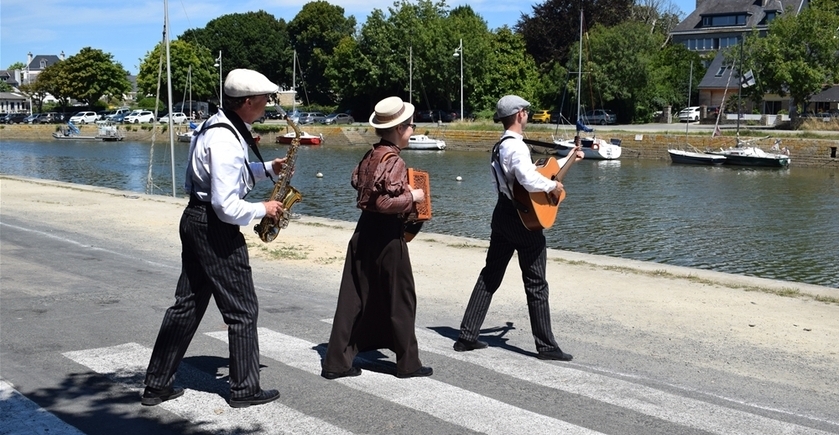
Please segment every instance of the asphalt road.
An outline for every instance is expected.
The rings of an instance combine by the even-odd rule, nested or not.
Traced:
[[[138,405],[142,375],[164,311],[171,303],[180,265],[178,246],[143,243],[142,234],[79,231],[52,221],[61,215],[38,218],[3,213],[0,223],[0,257],[2,264],[0,303],[0,434],[46,433],[34,429],[47,427],[50,434],[320,433],[392,434],[546,433],[651,435],[656,434],[810,434],[839,433],[839,412],[835,388],[794,387],[757,376],[712,370],[692,362],[691,352],[712,352],[716,344],[702,343],[701,337],[661,350],[655,358],[616,350],[608,344],[562,339],[579,356],[571,363],[544,362],[533,358],[531,336],[517,331],[521,321],[484,324],[490,349],[462,354],[451,350],[462,308],[431,301],[419,309],[417,323],[422,362],[435,368],[432,378],[396,380],[393,355],[386,351],[361,354],[362,377],[328,381],[318,375],[334,309],[339,276],[312,276],[305,267],[254,260],[254,277],[259,294],[263,388],[278,388],[283,396],[273,404],[236,411],[226,406],[227,351],[225,326],[212,303],[181,367],[178,383],[188,388],[184,397],[153,408]],[[771,349],[743,348],[739,356],[761,365]],[[569,318],[577,324],[620,335],[614,325]],[[836,374],[828,369],[821,378],[830,383]],[[632,337],[639,347],[645,345],[643,337]]]

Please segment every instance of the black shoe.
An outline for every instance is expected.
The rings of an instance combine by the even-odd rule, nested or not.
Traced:
[[[248,397],[232,399],[229,400],[229,405],[234,408],[241,408],[269,403],[279,398],[281,394],[276,390],[260,390],[260,392]]]
[[[572,361],[573,357],[571,354],[565,353],[560,349],[558,347],[555,351],[538,352],[537,358],[544,360]]]
[[[433,375],[433,369],[430,367],[423,366],[415,371],[411,373],[404,374],[400,373],[397,373],[397,377],[402,379],[406,378],[421,377],[425,377]]]
[[[160,389],[151,387],[146,387],[142,395],[141,404],[147,406],[153,406],[161,404],[163,402],[177,398],[184,394],[184,389],[180,387],[169,387]]]
[[[359,376],[362,372],[360,368],[352,367],[346,371],[342,372],[331,372],[323,370],[321,376],[327,379],[332,380],[344,377],[350,377]]]
[[[485,348],[489,345],[485,342],[477,340],[471,341],[467,341],[462,339],[458,339],[453,346],[454,350],[460,352],[468,351]]]

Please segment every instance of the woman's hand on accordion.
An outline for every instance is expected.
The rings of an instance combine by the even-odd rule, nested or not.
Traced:
[[[413,202],[420,202],[424,200],[425,198],[425,194],[423,190],[421,189],[411,189],[411,193],[413,200]]]

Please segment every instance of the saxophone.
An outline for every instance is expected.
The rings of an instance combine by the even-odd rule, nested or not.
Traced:
[[[291,209],[294,204],[302,199],[302,194],[290,184],[294,169],[297,153],[300,143],[301,132],[287,114],[285,118],[289,126],[291,126],[295,133],[295,137],[292,141],[286,156],[286,161],[270,195],[268,201],[280,201],[283,205],[283,210],[277,221],[267,216],[263,217],[259,224],[254,226],[254,230],[259,236],[263,242],[271,242],[276,238],[280,230],[287,227],[291,214]]]

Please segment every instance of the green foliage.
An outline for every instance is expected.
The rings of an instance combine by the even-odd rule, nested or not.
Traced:
[[[178,38],[195,46],[202,46],[210,51],[212,61],[202,60],[202,64],[193,68],[205,68],[212,71],[213,80],[201,80],[200,85],[207,85],[206,89],[218,89],[218,68],[213,66],[220,51],[222,55],[221,63],[223,76],[233,69],[246,68],[258,71],[281,86],[290,86],[292,79],[291,71],[292,65],[292,50],[285,21],[276,19],[273,15],[261,10],[260,11],[225,15],[208,22],[205,28],[188,30]],[[199,84],[199,80],[194,80],[194,86]],[[205,98],[214,94],[205,94]]]
[[[769,25],[766,38],[750,37],[745,41],[742,71],[753,70],[758,85],[747,89],[752,97],[768,92],[776,93],[782,96],[790,95],[800,110],[806,108],[812,95],[822,90],[823,86],[839,82],[839,20],[838,7],[835,0],[813,1],[811,6],[797,15],[793,13],[784,14],[772,21]]]
[[[343,8],[324,1],[314,1],[304,5],[300,11],[288,25],[288,31],[292,45],[297,53],[297,65],[302,74],[297,76],[297,91],[305,103],[328,104],[335,104],[337,99],[330,84],[326,71],[336,48],[345,37],[352,37],[357,22],[353,16],[345,17]]]
[[[0,92],[10,92],[14,89],[11,86],[4,81],[0,81]]]
[[[522,35],[526,42],[527,52],[534,56],[537,64],[541,66],[557,61],[564,65],[569,59],[568,54],[571,47],[579,40],[580,12],[584,11],[586,27],[590,28],[597,24],[609,27],[625,21],[629,15],[634,1],[630,0],[546,0],[545,2],[534,6],[532,15],[523,15],[516,25],[515,30]]]
[[[18,61],[13,63],[5,70],[9,71],[22,70],[26,69],[26,64],[22,62]]]
[[[123,94],[131,90],[131,85],[127,78],[128,73],[119,62],[115,63],[111,54],[104,53],[102,50],[85,47],[79,53],[53,65],[60,65],[60,72],[64,77],[60,80],[66,91],[66,96],[90,106],[103,97],[121,99]]]
[[[180,40],[170,41],[169,53],[172,77],[172,103],[177,103],[189,97],[190,91],[193,99],[198,100],[217,95],[218,87],[218,70],[213,65],[215,61],[213,55],[207,48]],[[165,45],[161,42],[150,52],[146,54],[145,58],[141,63],[139,72],[137,76],[137,87],[139,95],[158,95],[158,88],[162,107],[166,107],[168,100]],[[191,73],[191,90],[188,84],[188,80]]]

